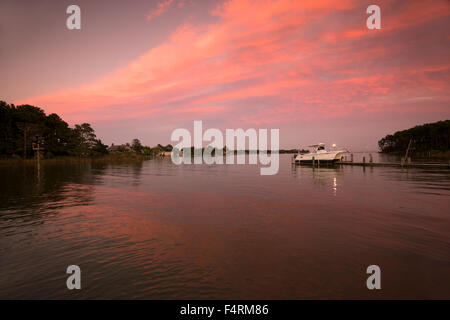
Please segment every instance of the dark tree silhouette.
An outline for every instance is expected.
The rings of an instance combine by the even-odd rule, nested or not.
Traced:
[[[401,153],[405,152],[408,147],[410,140],[411,142],[411,147],[414,152],[443,151],[446,151],[450,149],[450,120],[446,120],[433,123],[423,124],[425,125],[419,125],[409,129],[397,132],[392,135],[387,135],[378,142],[380,148],[382,152],[386,152]]]
[[[93,128],[87,123],[76,125],[73,129],[56,114],[51,114],[47,116],[43,110],[34,106],[28,105],[24,105],[16,106],[0,100],[0,155],[7,156],[21,155],[24,159],[35,155],[32,146],[38,140],[45,151],[46,157],[70,155],[83,157],[88,156],[93,156],[107,153],[107,148],[101,141],[97,139]]]

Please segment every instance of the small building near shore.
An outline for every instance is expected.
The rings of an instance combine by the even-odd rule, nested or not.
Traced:
[[[108,151],[112,153],[117,152],[133,152],[133,150],[130,145],[129,143],[125,143],[127,144],[117,145],[112,144],[110,145],[112,146],[108,147]]]

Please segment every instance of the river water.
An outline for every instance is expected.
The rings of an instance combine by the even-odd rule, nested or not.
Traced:
[[[375,299],[408,298],[450,298],[450,171],[446,169],[405,169],[389,167],[323,167],[291,166],[290,155],[280,155],[280,172],[273,176],[261,176],[257,165],[174,165],[168,158],[136,162],[115,163],[50,161],[42,163],[38,176],[35,164],[0,163],[0,298],[72,299],[129,298],[154,299],[260,299],[359,298]],[[81,269],[81,290],[68,290],[66,286],[66,267],[77,264]],[[378,265],[381,270],[381,290],[368,290],[366,285],[368,265]]]

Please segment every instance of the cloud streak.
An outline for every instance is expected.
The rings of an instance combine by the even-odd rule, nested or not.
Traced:
[[[159,16],[167,11],[173,2],[175,0],[165,0],[157,3],[157,7],[155,9],[150,11],[147,16],[147,20],[149,21]]]

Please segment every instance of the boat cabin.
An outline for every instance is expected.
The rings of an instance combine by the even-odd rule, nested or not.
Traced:
[[[308,146],[308,148],[313,148],[313,152],[315,153],[321,151],[326,151],[325,148],[325,144],[323,143],[319,143],[314,145]]]

